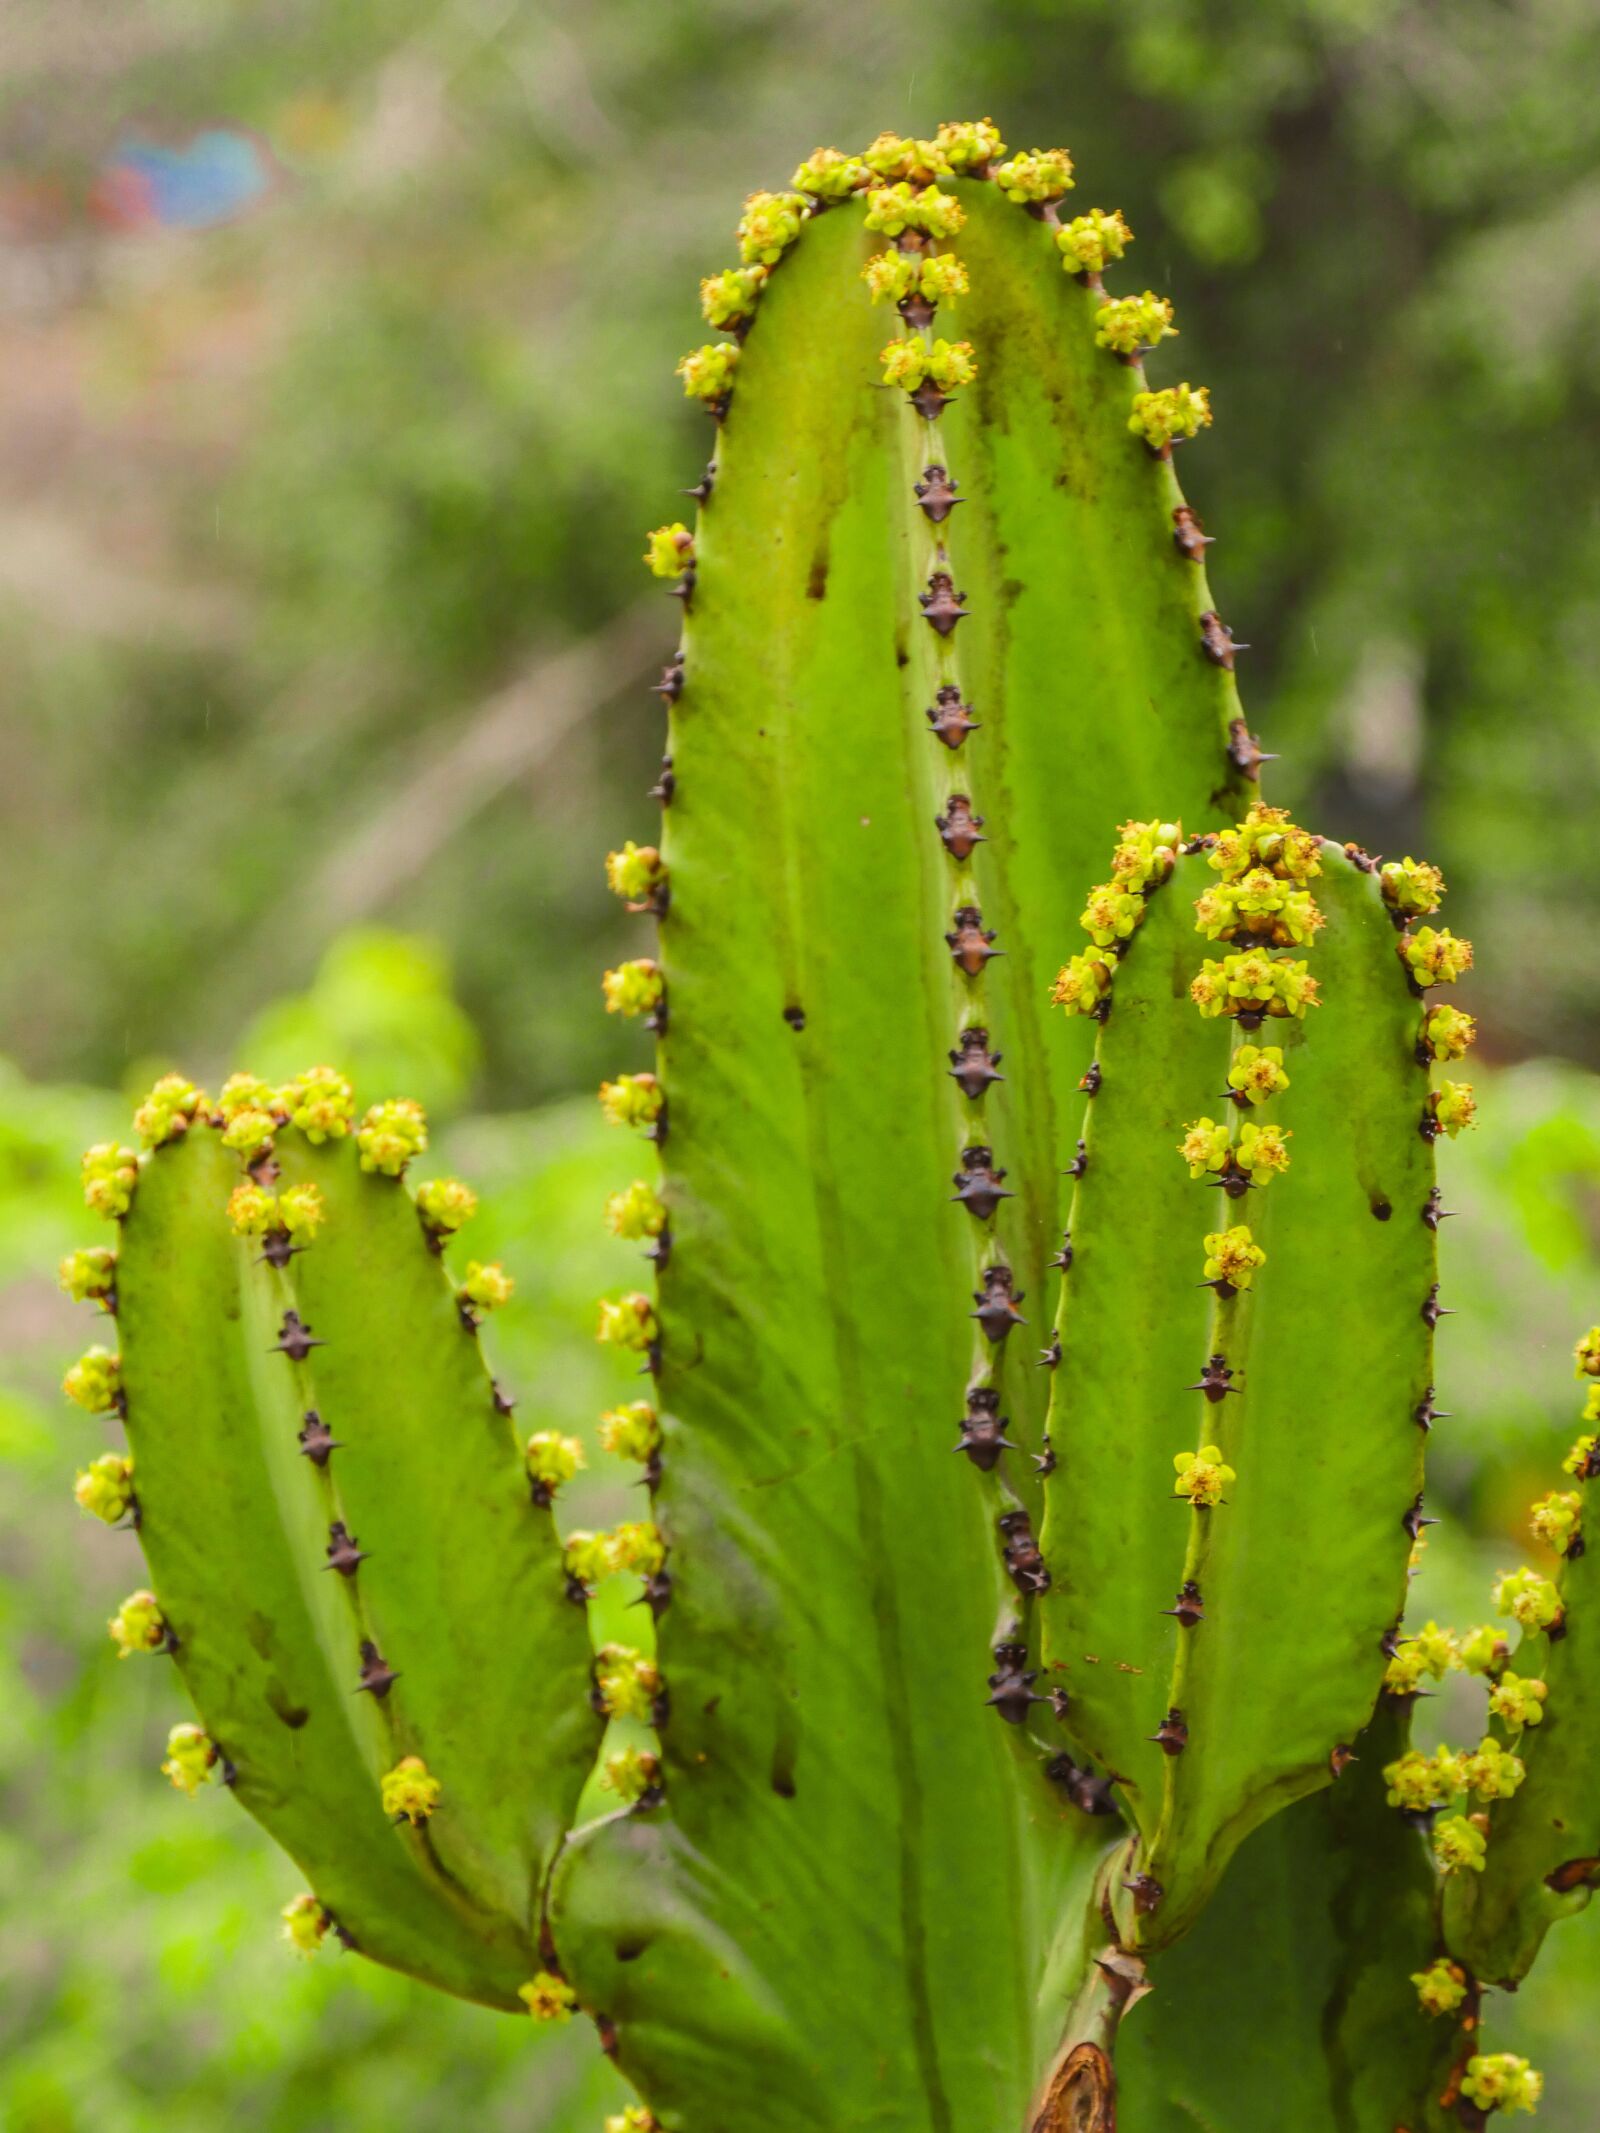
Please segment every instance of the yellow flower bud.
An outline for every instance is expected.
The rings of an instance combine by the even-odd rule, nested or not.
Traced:
[[[184,1076],[173,1073],[160,1078],[134,1113],[133,1125],[143,1147],[153,1149],[181,1137],[204,1107],[206,1100],[197,1087]]]
[[[1023,151],[999,166],[994,173],[995,180],[1008,199],[1017,204],[1041,203],[1058,198],[1073,186],[1073,160],[1065,149]]]
[[[426,1821],[436,1810],[442,1794],[441,1782],[430,1774],[424,1761],[417,1756],[407,1756],[381,1778],[380,1786],[381,1803],[384,1814],[396,1820],[405,1820],[415,1827]]]
[[[68,1369],[62,1381],[62,1390],[70,1400],[92,1416],[121,1411],[123,1400],[120,1355],[113,1354],[102,1345],[97,1344],[88,1350]]]
[[[656,527],[648,536],[644,560],[653,577],[666,580],[677,578],[693,563],[695,551],[693,536],[681,521]]]
[[[390,1099],[369,1108],[356,1135],[361,1170],[399,1178],[411,1158],[425,1151],[429,1143],[426,1116],[420,1104],[410,1099]]]
[[[281,1910],[283,1938],[302,1956],[309,1959],[318,1952],[332,1924],[331,1918],[314,1896],[306,1892],[293,1897]]]
[[[577,2004],[575,1992],[565,1979],[551,1972],[542,1970],[518,1988],[518,1997],[522,1999],[534,2020],[543,2023],[562,2023],[570,2018]]]
[[[111,1219],[118,1219],[128,1211],[138,1179],[138,1156],[136,1151],[108,1142],[91,1146],[82,1157],[82,1181],[85,1201],[91,1211]]]
[[[1147,290],[1142,295],[1107,300],[1096,314],[1096,342],[1098,346],[1128,356],[1157,345],[1163,338],[1177,335],[1171,302]]]
[[[647,1465],[655,1458],[661,1446],[661,1431],[657,1412],[648,1402],[636,1401],[605,1411],[599,1419],[598,1434],[602,1448],[611,1455]]]
[[[170,1728],[167,1744],[167,1757],[160,1767],[173,1786],[191,1798],[217,1771],[220,1761],[216,1747],[202,1728],[194,1723],[181,1723]]]
[[[167,1648],[169,1640],[168,1626],[154,1594],[148,1591],[139,1591],[128,1597],[108,1624],[108,1631],[122,1659],[139,1652],[155,1652]]]
[[[133,1463],[132,1457],[108,1451],[99,1456],[77,1474],[74,1487],[75,1498],[82,1511],[114,1526],[128,1513],[134,1504]]]
[[[58,1271],[59,1287],[76,1302],[94,1301],[107,1309],[115,1288],[117,1253],[110,1247],[79,1248],[61,1259]]]

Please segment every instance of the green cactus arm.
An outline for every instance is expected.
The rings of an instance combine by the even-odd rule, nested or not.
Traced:
[[[1600,1801],[1594,1777],[1600,1761],[1600,1538],[1589,1530],[1593,1515],[1594,1424],[1600,1423],[1600,1397],[1590,1376],[1584,1430],[1566,1464],[1563,1511],[1575,1512],[1560,1561],[1533,1573],[1561,1610],[1546,1626],[1539,1626],[1539,1585],[1528,1595],[1535,1605],[1509,1658],[1497,1653],[1488,1681],[1492,1697],[1483,1725],[1488,1736],[1516,1755],[1526,1773],[1511,1796],[1486,1803],[1487,1845],[1481,1870],[1451,1874],[1444,1883],[1444,1922],[1449,1947],[1482,1983],[1513,1989],[1531,1968],[1550,1926],[1587,1908],[1600,1875]]]
[[[1283,1049],[1289,1084],[1263,1111],[1290,1136],[1291,1172],[1237,1202],[1188,1177],[1170,1112],[1227,1116],[1228,1021],[1200,1021],[1186,990],[1210,943],[1153,910],[1118,975],[1071,1221],[1073,1256],[1059,1320],[1063,1350],[1049,1425],[1059,1464],[1048,1480],[1046,1656],[1061,1665],[1083,1746],[1117,1776],[1145,1842],[1140,1868],[1161,1890],[1139,1933],[1158,1946],[1190,1923],[1237,1841],[1277,1806],[1327,1781],[1331,1751],[1349,1743],[1369,1715],[1384,1672],[1383,1639],[1399,1618],[1421,1480],[1422,1436],[1413,1414],[1429,1389],[1435,1270],[1431,1145],[1422,1132],[1428,1075],[1415,1056],[1422,1011],[1401,970],[1390,914],[1372,873],[1325,844],[1315,890],[1326,924],[1312,952],[1323,1005],[1252,1034]],[[1201,1333],[1186,1282],[1201,1279],[1200,1235],[1244,1218],[1265,1260],[1246,1289],[1216,1302]],[[1174,1456],[1211,1444],[1234,1475],[1215,1509],[1172,1500]],[[1216,881],[1197,854],[1154,897],[1193,924],[1193,898]],[[1125,1173],[1127,1116],[1161,1136],[1170,1182],[1151,1172],[1148,1146]],[[1218,1401],[1196,1389],[1219,1354],[1235,1376]],[[1204,1618],[1187,1623],[1171,1613],[1187,1580],[1199,1584]],[[1150,1325],[1152,1296],[1175,1292],[1172,1324]],[[1167,1246],[1167,1274],[1146,1265],[1152,1230]],[[1203,1072],[1194,1056],[1191,1022],[1210,1034]],[[1307,1337],[1320,1322],[1340,1328],[1329,1344]],[[1174,1068],[1194,1072],[1185,1089],[1172,1089]],[[1190,1360],[1177,1374],[1179,1328]]]
[[[583,1606],[567,1598],[562,1546],[551,1507],[535,1503],[511,1421],[498,1402],[481,1348],[402,1179],[362,1170],[349,1139],[312,1144],[289,1130],[276,1143],[285,1186],[314,1184],[328,1213],[313,1245],[295,1257],[288,1275],[300,1312],[325,1343],[310,1360],[318,1411],[344,1447],[326,1471],[337,1476],[340,1518],[368,1556],[357,1573],[368,1633],[401,1677],[384,1707],[395,1714],[398,1752],[420,1754],[445,1787],[445,1804],[428,1829],[442,1869],[537,1943],[539,1894],[595,1755],[600,1727],[586,1703],[590,1650]]]
[[[1257,2133],[1265,2127],[1294,2127],[1294,2133],[1344,2133],[1356,2127],[1443,2133],[1461,2123],[1439,2103],[1464,2046],[1458,2016],[1427,2014],[1411,1981],[1439,1959],[1433,1878],[1422,1839],[1385,1804],[1382,1768],[1406,1747],[1407,1716],[1386,1701],[1356,1744],[1357,1757],[1334,1786],[1294,1804],[1249,1837],[1233,1857],[1206,1912],[1189,1935],[1150,1966],[1154,1990],[1130,2014],[1119,2035],[1118,2061],[1125,2121],[1132,2128],[1203,2125],[1213,2133]]]
[[[464,1896],[392,1827],[379,1802],[384,1749],[371,1699],[353,1695],[357,1661],[343,1596],[322,1565],[327,1529],[313,1473],[298,1444],[303,1412],[282,1356],[266,1352],[278,1333],[255,1248],[232,1235],[225,1209],[240,1166],[211,1131],[197,1127],[147,1159],[120,1237],[116,1297],[128,1434],[134,1461],[140,1539],[158,1601],[176,1639],[175,1660],[242,1803],[301,1865],[326,1909],[361,1952],[467,1997],[515,2007],[517,1986],[536,1966],[525,1931],[498,1923]]]

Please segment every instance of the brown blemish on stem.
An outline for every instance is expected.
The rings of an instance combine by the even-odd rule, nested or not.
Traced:
[[[1110,2058],[1100,2046],[1086,2041],[1075,2046],[1051,2083],[1043,2108],[1034,2121],[1030,2133],[1116,2133],[1116,2081]]]

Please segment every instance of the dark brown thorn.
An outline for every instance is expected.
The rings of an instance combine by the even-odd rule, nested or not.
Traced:
[[[672,1248],[672,1234],[669,1226],[664,1226],[652,1243],[643,1251],[642,1256],[653,1262],[659,1272],[665,1270],[670,1260]]]
[[[941,463],[930,463],[925,469],[923,477],[914,484],[914,492],[920,508],[931,523],[940,524],[946,520],[955,506],[966,500],[957,493],[958,486]]]
[[[949,403],[952,396],[945,394],[933,379],[927,377],[908,396],[911,404],[926,421],[935,421]]]
[[[1425,1431],[1429,1430],[1434,1421],[1453,1418],[1448,1412],[1439,1410],[1434,1406],[1435,1387],[1429,1384],[1422,1399],[1413,1410],[1413,1420]]]
[[[1014,1326],[1027,1323],[1017,1308],[1021,1292],[1014,1296],[1012,1271],[1008,1266],[996,1265],[985,1269],[981,1277],[983,1288],[973,1294],[978,1307],[970,1316],[977,1320],[992,1344],[1003,1342]]]
[[[690,608],[697,579],[697,571],[692,563],[686,569],[678,581],[669,588],[669,596],[683,601],[686,613]]]
[[[923,617],[941,637],[948,637],[962,619],[966,619],[965,594],[955,591],[952,577],[947,571],[935,570],[930,574],[927,590],[917,596]]]
[[[1013,1725],[1025,1724],[1031,1705],[1048,1700],[1032,1689],[1038,1673],[1026,1669],[1026,1646],[1003,1642],[994,1648],[996,1671],[987,1678],[990,1691],[985,1703],[996,1710],[1004,1721]]]
[[[632,1605],[648,1605],[655,1620],[659,1621],[671,1604],[672,1594],[672,1579],[667,1571],[659,1571],[643,1578],[640,1593]]]
[[[1062,1359],[1062,1350],[1059,1332],[1054,1332],[1050,1343],[1045,1349],[1041,1350],[1035,1366],[1052,1369],[1058,1367]]]
[[[989,1052],[987,1030],[978,1024],[959,1031],[957,1048],[949,1052],[951,1078],[955,1078],[964,1095],[971,1103],[981,1100],[990,1084],[1006,1079],[998,1070],[1002,1054]]]
[[[1133,1895],[1135,1912],[1141,1915],[1149,1915],[1159,1907],[1166,1892],[1160,1883],[1147,1873],[1141,1873],[1134,1877],[1123,1881],[1122,1886]]]
[[[1073,1262],[1073,1248],[1070,1230],[1063,1230],[1060,1250],[1046,1263],[1052,1268],[1058,1269],[1064,1273],[1070,1270]]]
[[[909,325],[919,331],[925,329],[932,324],[936,310],[935,304],[919,292],[913,292],[898,300],[896,308]]]
[[[1423,1507],[1424,1500],[1423,1493],[1419,1491],[1414,1501],[1402,1517],[1401,1524],[1413,1540],[1418,1539],[1424,1528],[1441,1523],[1438,1519],[1424,1514]]]
[[[1421,1213],[1422,1222],[1432,1230],[1437,1231],[1440,1221],[1451,1218],[1454,1211],[1446,1210],[1442,1207],[1442,1195],[1439,1187],[1435,1184],[1430,1191]]]
[[[1231,630],[1214,610],[1207,610],[1198,617],[1202,651],[1213,664],[1231,671],[1237,651],[1250,648],[1247,644],[1235,641]]]
[[[346,1578],[353,1576],[367,1556],[341,1520],[330,1524],[328,1541],[325,1551],[327,1568]]]
[[[1215,538],[1204,533],[1202,521],[1197,513],[1188,504],[1181,504],[1172,510],[1174,544],[1180,553],[1192,562],[1199,563],[1204,560],[1204,551]]]
[[[1058,1461],[1048,1431],[1042,1436],[1042,1450],[1037,1454],[1032,1455],[1034,1467],[1042,1478],[1055,1472]]]
[[[660,680],[652,686],[652,693],[659,694],[668,704],[675,704],[681,695],[684,684],[684,654],[680,651],[673,656],[663,668]]]
[[[935,706],[927,708],[926,714],[933,734],[951,750],[960,747],[969,732],[978,728],[981,724],[971,716],[971,707],[963,701],[958,687],[947,683],[938,690]]]
[[[386,1698],[395,1680],[399,1678],[398,1672],[389,1667],[373,1641],[363,1640],[360,1647],[361,1669],[356,1693],[369,1693],[380,1701]]]
[[[1018,1448],[1004,1435],[1006,1420],[999,1414],[1000,1394],[996,1388],[976,1387],[968,1391],[966,1412],[960,1424],[961,1435],[953,1450],[965,1453],[979,1471],[991,1472],[997,1464],[1002,1451]]]
[[[993,946],[996,935],[992,929],[984,930],[980,909],[966,904],[953,913],[954,931],[946,933],[945,937],[953,958],[970,977],[981,974],[988,960],[1004,953]]]
[[[959,862],[964,862],[979,843],[986,841],[982,834],[983,817],[973,813],[968,795],[957,793],[950,797],[945,812],[935,816],[935,825],[948,852]]]
[[[1215,1353],[1208,1358],[1200,1380],[1183,1389],[1202,1391],[1211,1404],[1219,1403],[1229,1392],[1238,1393],[1243,1389],[1231,1383],[1235,1374],[1221,1353]]]
[[[1194,1285],[1199,1288],[1212,1289],[1220,1301],[1230,1301],[1240,1293],[1236,1285],[1224,1276],[1220,1276]]]
[[[1329,1767],[1333,1778],[1337,1780],[1352,1763],[1359,1760],[1355,1752],[1348,1744],[1338,1743],[1329,1753]]]
[[[1108,1816],[1117,1812],[1110,1778],[1099,1776],[1075,1763],[1069,1754],[1063,1752],[1049,1758],[1045,1765],[1045,1775],[1063,1790],[1070,1802],[1082,1812],[1092,1816]]]
[[[304,1361],[312,1349],[326,1344],[313,1336],[310,1327],[303,1322],[293,1308],[285,1311],[279,1331],[279,1339],[268,1352],[281,1352],[294,1362]]]
[[[1455,1315],[1450,1308],[1442,1306],[1438,1301],[1440,1283],[1430,1285],[1428,1295],[1420,1309],[1420,1314],[1424,1322],[1431,1330],[1444,1315]]]
[[[246,1165],[247,1173],[251,1180],[265,1189],[271,1189],[281,1178],[282,1173],[273,1150],[269,1148]]]
[[[1184,1752],[1188,1744],[1189,1731],[1181,1709],[1172,1706],[1168,1711],[1156,1733],[1146,1738],[1159,1746],[1167,1756],[1174,1757]]]
[[[1081,1092],[1091,1097],[1097,1093],[1102,1084],[1103,1072],[1099,1061],[1094,1061],[1081,1078],[1078,1087]]]
[[[656,800],[664,807],[670,805],[676,789],[676,784],[671,753],[663,755],[660,774],[656,783],[645,796]]]
[[[1006,1569],[1018,1591],[1025,1596],[1041,1594],[1050,1588],[1050,1574],[1033,1533],[1030,1519],[1026,1510],[1014,1509],[1002,1514],[996,1522],[1004,1540],[1004,1561]]]
[[[1181,1627],[1188,1629],[1205,1619],[1201,1590],[1196,1580],[1188,1579],[1181,1586],[1173,1607],[1160,1612],[1176,1619]]]
[[[1230,720],[1229,731],[1230,737],[1227,752],[1230,761],[1248,780],[1258,780],[1260,766],[1266,762],[1279,759],[1276,753],[1263,751],[1255,737],[1251,735],[1245,720],[1241,717]]]
[[[280,1270],[288,1266],[294,1255],[304,1248],[293,1244],[288,1228],[276,1228],[264,1232],[262,1239],[262,1251],[256,1263],[264,1263]]]
[[[1077,1142],[1075,1156],[1072,1163],[1068,1165],[1062,1174],[1077,1179],[1084,1176],[1088,1167],[1089,1158],[1085,1140],[1081,1138]]]
[[[989,1147],[975,1143],[962,1150],[960,1167],[951,1180],[957,1188],[951,1200],[963,1204],[977,1220],[991,1222],[1002,1200],[1015,1195],[1001,1183],[1007,1173],[1005,1169],[995,1167]]]
[[[715,461],[710,461],[707,465],[700,481],[693,486],[679,492],[703,505],[708,500],[713,490],[715,479]]]
[[[300,1452],[320,1468],[325,1467],[333,1450],[340,1448],[340,1441],[333,1438],[330,1429],[316,1410],[309,1410],[304,1414],[302,1426],[298,1433]]]

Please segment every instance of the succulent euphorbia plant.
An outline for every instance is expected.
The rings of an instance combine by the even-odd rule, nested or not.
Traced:
[[[609,882],[655,936],[603,980],[606,1007],[655,1031],[656,1065],[604,1085],[605,1114],[653,1153],[606,1218],[654,1262],[650,1282],[601,1301],[598,1333],[638,1375],[601,1419],[543,1414],[521,1435],[480,1354],[479,1323],[509,1287],[498,1267],[454,1260],[473,1194],[425,1171],[426,1121],[404,1100],[357,1113],[341,1075],[158,1086],[135,1120],[140,1147],[91,1150],[87,1194],[119,1240],[67,1263],[68,1287],[115,1315],[119,1348],[85,1356],[67,1389],[128,1433],[79,1478],[84,1508],[137,1529],[151,1578],[111,1625],[121,1650],[171,1654],[200,1714],[174,1726],[166,1773],[183,1792],[225,1783],[305,1870],[284,1927],[540,2021],[586,2013],[642,2100],[613,2125],[701,2133],[1157,2128],[1438,2129],[1535,2101],[1539,2077],[1483,2044],[1481,1988],[1521,1976],[1550,1917],[1583,1904],[1600,1849],[1592,1792],[1581,1493],[1600,1458],[1586,1437],[1536,1521],[1567,1573],[1508,1572],[1500,1626],[1466,1636],[1402,1623],[1435,1403],[1437,1140],[1471,1123],[1472,1091],[1439,1073],[1467,1049],[1472,1018],[1440,998],[1472,958],[1436,919],[1437,871],[1324,841],[1269,806],[1173,449],[1211,421],[1203,388],[1147,384],[1141,358],[1177,330],[1165,299],[1104,286],[1134,237],[1119,213],[1074,207],[1065,152],[1008,153],[988,121],[806,159],[788,190],[747,202],[735,265],[702,284],[713,341],[679,367],[718,425],[696,521],[653,531],[645,559],[683,601],[683,643],[665,667],[664,830],[610,854]],[[1464,1664],[1490,1684],[1481,1745],[1424,1759],[1407,1737],[1423,1682]],[[649,1511],[605,1533],[564,1529],[562,1492],[595,1442],[640,1470]]]

